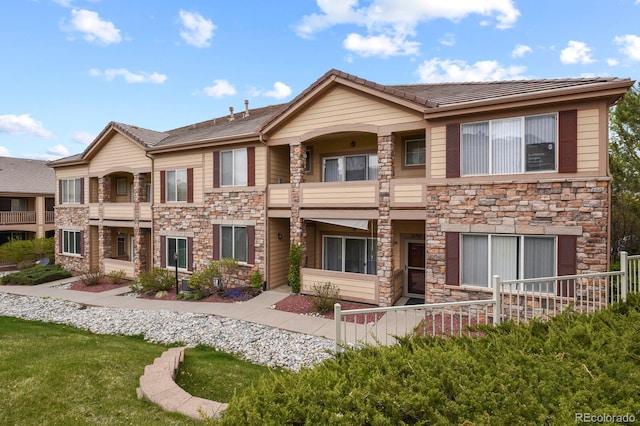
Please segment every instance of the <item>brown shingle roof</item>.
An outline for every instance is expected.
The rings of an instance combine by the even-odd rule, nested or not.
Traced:
[[[48,167],[45,161],[8,157],[0,157],[0,193],[51,194],[55,194],[55,175],[54,170]]]

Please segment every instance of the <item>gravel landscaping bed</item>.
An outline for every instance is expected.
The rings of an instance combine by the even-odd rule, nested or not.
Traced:
[[[149,311],[100,307],[89,307],[77,303],[56,299],[12,295],[0,293],[0,315],[69,325],[99,334],[128,335],[142,335],[147,341],[165,344],[178,343],[193,347],[199,344],[212,347],[231,353],[235,353],[252,362],[273,367],[281,367],[297,371],[304,367],[309,367],[332,356],[329,351],[333,350],[334,344],[332,340],[314,336],[291,332],[258,324],[212,315],[166,311]]]

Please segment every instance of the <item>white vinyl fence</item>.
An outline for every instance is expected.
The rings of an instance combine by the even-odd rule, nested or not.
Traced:
[[[640,292],[640,255],[631,256],[621,252],[621,271],[502,281],[498,275],[493,277],[493,295],[492,299],[350,310],[342,310],[339,303],[334,305],[336,342],[336,352],[344,345],[373,344],[387,345],[396,342],[399,337],[410,335],[430,335],[434,336],[463,335],[475,336],[482,333],[472,327],[476,325],[498,324],[503,321],[527,321],[535,317],[547,319],[570,307],[577,312],[591,313],[604,308],[611,303],[626,300],[627,294]]]

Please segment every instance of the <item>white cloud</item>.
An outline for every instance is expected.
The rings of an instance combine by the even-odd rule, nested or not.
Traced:
[[[212,21],[205,18],[198,13],[181,10],[179,12],[181,23],[183,27],[180,32],[180,36],[190,45],[201,48],[210,46],[210,40],[213,36],[213,32],[216,28]]]
[[[361,6],[358,0],[316,0],[321,12],[303,16],[295,30],[300,37],[309,38],[314,34],[337,25],[349,24],[366,28],[366,35],[350,34],[343,44],[348,49],[352,48],[355,53],[369,55],[379,54],[383,56],[417,54],[419,43],[407,39],[416,35],[416,28],[420,23],[436,19],[446,19],[457,22],[470,15],[475,14],[490,19],[486,22],[494,21],[496,27],[501,29],[513,27],[520,15],[512,0],[459,0],[446,2],[441,0],[369,0],[367,5]],[[389,44],[398,44],[390,47]]]
[[[456,42],[455,35],[451,33],[446,33],[443,38],[440,39],[440,43],[446,46],[450,46],[448,47],[455,45]]]
[[[113,81],[117,76],[123,77],[126,83],[134,84],[137,83],[144,83],[163,84],[167,79],[167,75],[154,72],[150,74],[145,72],[134,73],[124,68],[120,68],[116,69],[107,69],[103,71],[96,69],[90,69],[89,74],[94,77],[101,77],[108,81]]]
[[[78,131],[73,133],[72,137],[72,141],[84,145],[88,145],[93,141],[95,137],[92,135],[86,132],[80,131]]]
[[[213,86],[205,87],[203,90],[205,94],[209,96],[214,97],[232,96],[237,94],[236,89],[226,80],[220,79],[216,79]]]
[[[41,122],[35,120],[28,114],[16,115],[10,114],[8,115],[0,115],[0,133],[6,133],[14,135],[31,134],[43,138],[48,138],[52,136],[52,133],[44,128]]]
[[[2,146],[0,146],[0,156],[10,156],[10,152],[6,147]]]
[[[77,32],[81,33],[86,41],[104,45],[121,42],[122,38],[120,34],[120,30],[116,28],[112,22],[101,19],[97,12],[81,9],[73,9],[71,12],[71,20],[70,25],[63,24],[61,29],[71,32]]]
[[[71,7],[71,4],[73,0],[53,0],[53,2],[60,5],[60,6],[67,7]]]
[[[370,36],[366,37],[353,33],[348,35],[343,44],[346,49],[364,57],[373,56],[385,57],[403,55],[413,55],[418,53],[419,43],[407,41],[404,37],[397,36],[393,38],[386,35]]]
[[[532,51],[531,47],[526,45],[518,44],[514,49],[512,52],[512,57],[517,58],[524,57],[525,54],[529,53],[533,52]]]
[[[561,51],[560,55],[560,59],[562,63],[567,64],[578,64],[576,63],[584,64],[593,63],[594,61],[591,55],[591,48],[587,46],[584,42],[582,42],[571,40],[566,48]]]
[[[636,35],[626,35],[622,36],[617,36],[614,40],[616,44],[622,45],[621,52],[628,56],[629,59],[637,61],[640,61],[640,37]],[[637,2],[635,3],[640,3],[640,0]]]
[[[612,66],[617,66],[619,63],[619,61],[615,59],[611,58],[610,58],[606,60],[606,61],[608,65],[614,67]]]
[[[470,65],[462,60],[440,60],[438,57],[424,62],[419,66],[418,71],[420,82],[427,83],[457,82],[470,81],[483,81],[506,80],[520,79],[525,78],[524,73],[527,67],[519,66],[512,66],[504,67],[496,61],[479,61]]]
[[[266,91],[263,95],[266,97],[271,97],[277,99],[283,99],[291,95],[292,89],[284,83],[278,81],[274,83],[274,90]]]
[[[60,157],[68,156],[69,152],[67,148],[62,145],[59,144],[47,150],[48,154]]]

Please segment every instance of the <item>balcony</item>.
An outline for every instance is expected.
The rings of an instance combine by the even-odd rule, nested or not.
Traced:
[[[426,203],[426,183],[424,179],[393,179],[391,182],[391,207],[424,207]]]
[[[323,284],[329,282],[339,288],[340,292],[340,299],[345,300],[374,304],[378,305],[378,277],[375,275],[371,275],[352,273],[331,271],[307,268],[301,268],[301,292],[307,294],[312,294],[314,285],[319,284]]]
[[[123,270],[125,273],[125,277],[131,279],[135,278],[134,263],[130,261],[114,259],[110,258],[103,259],[104,270],[105,274],[109,274],[110,272]]]
[[[29,224],[36,224],[36,211],[4,211],[0,213],[0,225],[6,225]]]
[[[103,220],[111,220],[132,221],[136,219],[135,208],[135,203],[103,203]],[[151,203],[139,203],[139,220],[146,221],[151,221],[152,215]],[[91,203],[89,206],[89,214],[91,219],[100,219],[100,203]]]
[[[291,208],[291,184],[274,184],[268,186],[267,192],[268,206],[270,208]]]
[[[373,181],[326,182],[318,183],[305,183],[301,184],[301,201],[300,203],[302,208],[371,208],[378,207],[379,203],[378,190],[378,180]]]
[[[53,211],[45,211],[45,223],[50,224],[51,224],[55,222],[55,212]]]

